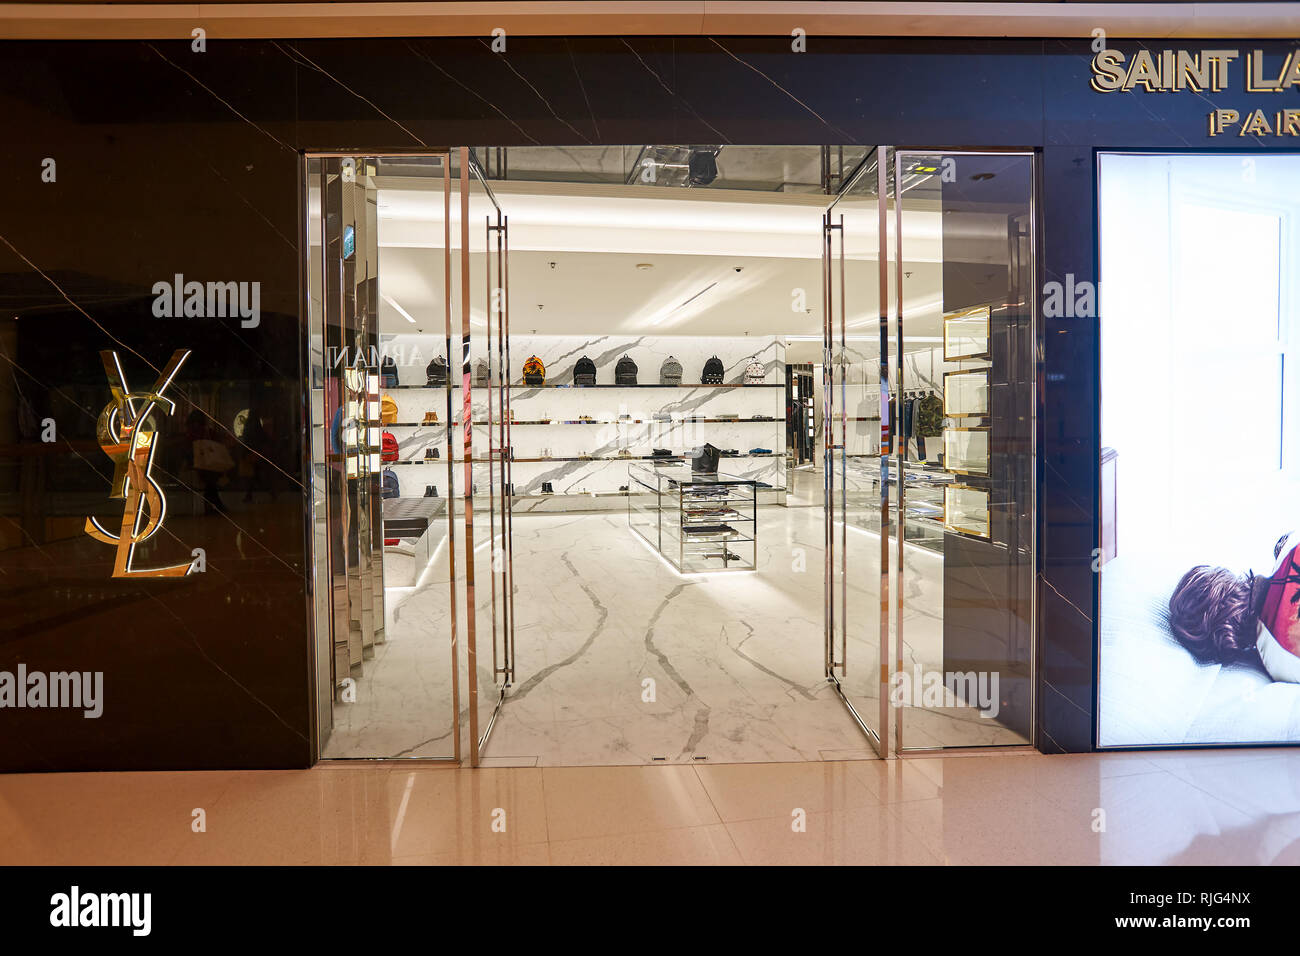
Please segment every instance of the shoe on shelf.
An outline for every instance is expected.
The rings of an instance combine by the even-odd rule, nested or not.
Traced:
[[[439,421],[437,411],[429,411],[424,414],[423,424],[438,424]]]
[[[425,490],[424,497],[438,497],[437,489],[435,485],[428,485]]]
[[[424,457],[426,461],[433,460],[440,460],[440,450],[434,446],[430,448],[426,448]]]

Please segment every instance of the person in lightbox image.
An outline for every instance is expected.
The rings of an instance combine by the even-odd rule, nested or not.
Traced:
[[[1300,684],[1300,532],[1293,532],[1279,539],[1274,549],[1275,566],[1271,575],[1237,574],[1226,568],[1200,565],[1186,572],[1172,593],[1169,604],[1170,625],[1175,638],[1201,663],[1243,663],[1263,668],[1273,680]]]

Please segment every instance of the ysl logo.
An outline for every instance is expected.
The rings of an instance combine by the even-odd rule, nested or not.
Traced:
[[[86,518],[85,531],[91,538],[117,546],[113,577],[178,577],[187,575],[193,565],[186,564],[154,569],[134,569],[133,562],[135,547],[148,539],[162,526],[166,511],[166,501],[161,488],[150,473],[155,447],[155,431],[141,427],[157,407],[170,415],[176,406],[163,395],[191,351],[179,349],[174,352],[151,391],[134,393],[129,389],[117,353],[110,351],[100,351],[112,398],[98,417],[97,436],[102,449],[114,463],[114,473],[110,497],[122,499],[126,502],[118,534],[114,534],[104,528],[94,516]]]

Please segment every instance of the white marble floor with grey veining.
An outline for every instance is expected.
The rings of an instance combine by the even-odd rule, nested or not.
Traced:
[[[812,760],[873,756],[869,744],[824,676],[823,520],[820,507],[770,507],[760,511],[758,571],[682,576],[632,533],[620,512],[515,516],[513,533],[515,676],[484,752],[496,765],[575,765]],[[327,757],[445,757],[453,754],[448,548],[443,545],[414,587],[387,589],[387,640],[356,674],[356,701],[336,703]],[[878,536],[856,530],[847,535],[849,567],[846,691],[873,728],[878,722]],[[908,548],[905,667],[941,667],[942,556]],[[935,706],[904,711],[906,746],[1021,744],[1023,740],[970,708]],[[490,545],[485,521],[475,540],[480,734],[492,710]],[[462,606],[458,614],[463,752],[469,749],[466,614]],[[392,548],[385,559],[395,580],[404,554]],[[457,577],[463,579],[464,535],[456,541]],[[505,598],[497,592],[497,616],[501,618]]]

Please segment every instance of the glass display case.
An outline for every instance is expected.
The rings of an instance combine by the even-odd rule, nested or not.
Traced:
[[[959,361],[971,359],[988,359],[990,355],[989,331],[991,310],[987,304],[974,307],[945,313],[943,317],[943,357],[945,361]]]
[[[944,467],[949,473],[961,475],[987,476],[989,472],[989,433],[987,428],[973,428],[951,427],[944,430]]]
[[[989,397],[989,369],[983,369],[954,371],[945,373],[943,380],[943,412],[946,418],[982,418],[990,415]]]
[[[944,525],[947,530],[986,539],[990,539],[989,494],[987,490],[961,484],[952,484],[944,488]]]
[[[679,461],[628,466],[628,526],[678,570],[685,573],[752,570],[756,567],[757,545],[757,481],[723,474],[709,475],[693,473],[689,465]]]

